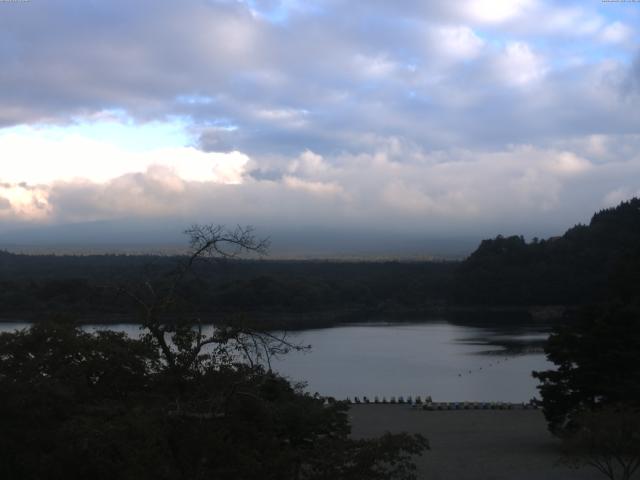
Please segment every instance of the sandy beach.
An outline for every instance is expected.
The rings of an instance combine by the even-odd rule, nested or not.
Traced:
[[[437,480],[595,480],[605,478],[595,470],[588,468],[573,470],[558,462],[560,457],[559,442],[548,433],[543,415],[540,410],[473,410],[451,411],[424,411],[404,405],[353,405],[350,412],[354,438],[363,438],[380,435],[387,431],[394,433],[403,431],[423,434],[430,441],[431,449],[417,460],[420,479]]]

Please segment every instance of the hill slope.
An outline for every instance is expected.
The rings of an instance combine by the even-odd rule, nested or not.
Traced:
[[[551,304],[579,304],[602,299],[611,295],[628,295],[639,286],[640,258],[640,199],[635,198],[612,208],[603,210],[593,215],[589,225],[577,225],[567,231],[563,236],[529,242],[518,236],[506,237],[499,236],[494,239],[483,241],[477,249],[456,271],[453,298],[456,303],[494,305]]]

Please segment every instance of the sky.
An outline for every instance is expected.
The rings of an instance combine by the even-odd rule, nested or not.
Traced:
[[[593,212],[640,194],[640,3],[628,1],[474,0],[439,1],[413,0],[152,0],[33,0],[0,2],[0,240],[6,232],[108,221],[116,237],[121,225],[213,223],[254,224],[265,232],[310,230],[338,238],[350,231],[354,238],[477,238],[501,234],[556,235],[577,222],[587,222]],[[131,228],[120,228],[123,239]]]

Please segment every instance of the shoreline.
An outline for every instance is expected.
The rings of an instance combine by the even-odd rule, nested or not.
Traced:
[[[302,330],[316,328],[328,328],[351,323],[382,323],[427,322],[445,320],[452,323],[477,324],[496,323],[500,324],[553,323],[560,320],[565,310],[572,307],[559,305],[497,306],[438,305],[425,307],[407,308],[349,308],[334,310],[303,312],[281,311],[219,311],[203,312],[200,317],[210,319],[202,324],[212,324],[221,323],[230,318],[241,319],[253,326],[257,325],[268,330]],[[87,314],[63,313],[45,314],[41,312],[8,312],[0,316],[0,323],[35,323],[56,315],[73,317],[82,325],[140,324],[139,315],[127,313],[93,313]]]

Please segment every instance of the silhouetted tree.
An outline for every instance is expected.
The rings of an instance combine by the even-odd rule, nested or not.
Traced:
[[[628,252],[616,261],[627,264],[625,268],[615,268],[609,279],[609,301],[605,304],[583,307],[566,315],[562,326],[557,327],[545,346],[548,359],[556,365],[556,370],[533,373],[541,382],[540,389],[544,413],[552,432],[562,438],[568,453],[568,461],[574,465],[590,465],[611,479],[629,479],[640,466],[640,292],[629,287],[637,281],[638,257]]]
[[[623,404],[640,407],[640,311],[637,304],[614,304],[606,306],[585,307],[565,317],[565,322],[551,335],[545,348],[548,359],[557,366],[554,370],[533,373],[541,382],[539,388],[542,398],[543,410],[552,432],[562,433],[573,428],[577,414],[611,404]]]
[[[351,440],[346,404],[312,396],[270,370],[268,356],[296,347],[281,337],[245,327],[242,323],[230,322],[208,331],[194,309],[192,316],[185,315],[181,288],[203,258],[232,256],[244,251],[262,252],[264,245],[245,229],[228,231],[220,227],[195,227],[189,231],[193,251],[186,261],[160,278],[149,277],[137,285],[129,284],[123,290],[139,307],[143,335],[137,340],[116,332],[87,333],[72,322],[62,320],[36,324],[29,329],[0,335],[0,477],[15,479],[201,479],[289,479],[293,480],[364,479],[389,479],[408,480],[416,477],[412,456],[420,454],[428,447],[422,435],[387,435],[371,440]]]
[[[623,406],[610,406],[594,411],[587,410],[578,415],[576,430],[564,438],[564,461],[570,466],[577,468],[587,466],[594,468],[611,480],[630,480],[640,466],[640,412]]]

